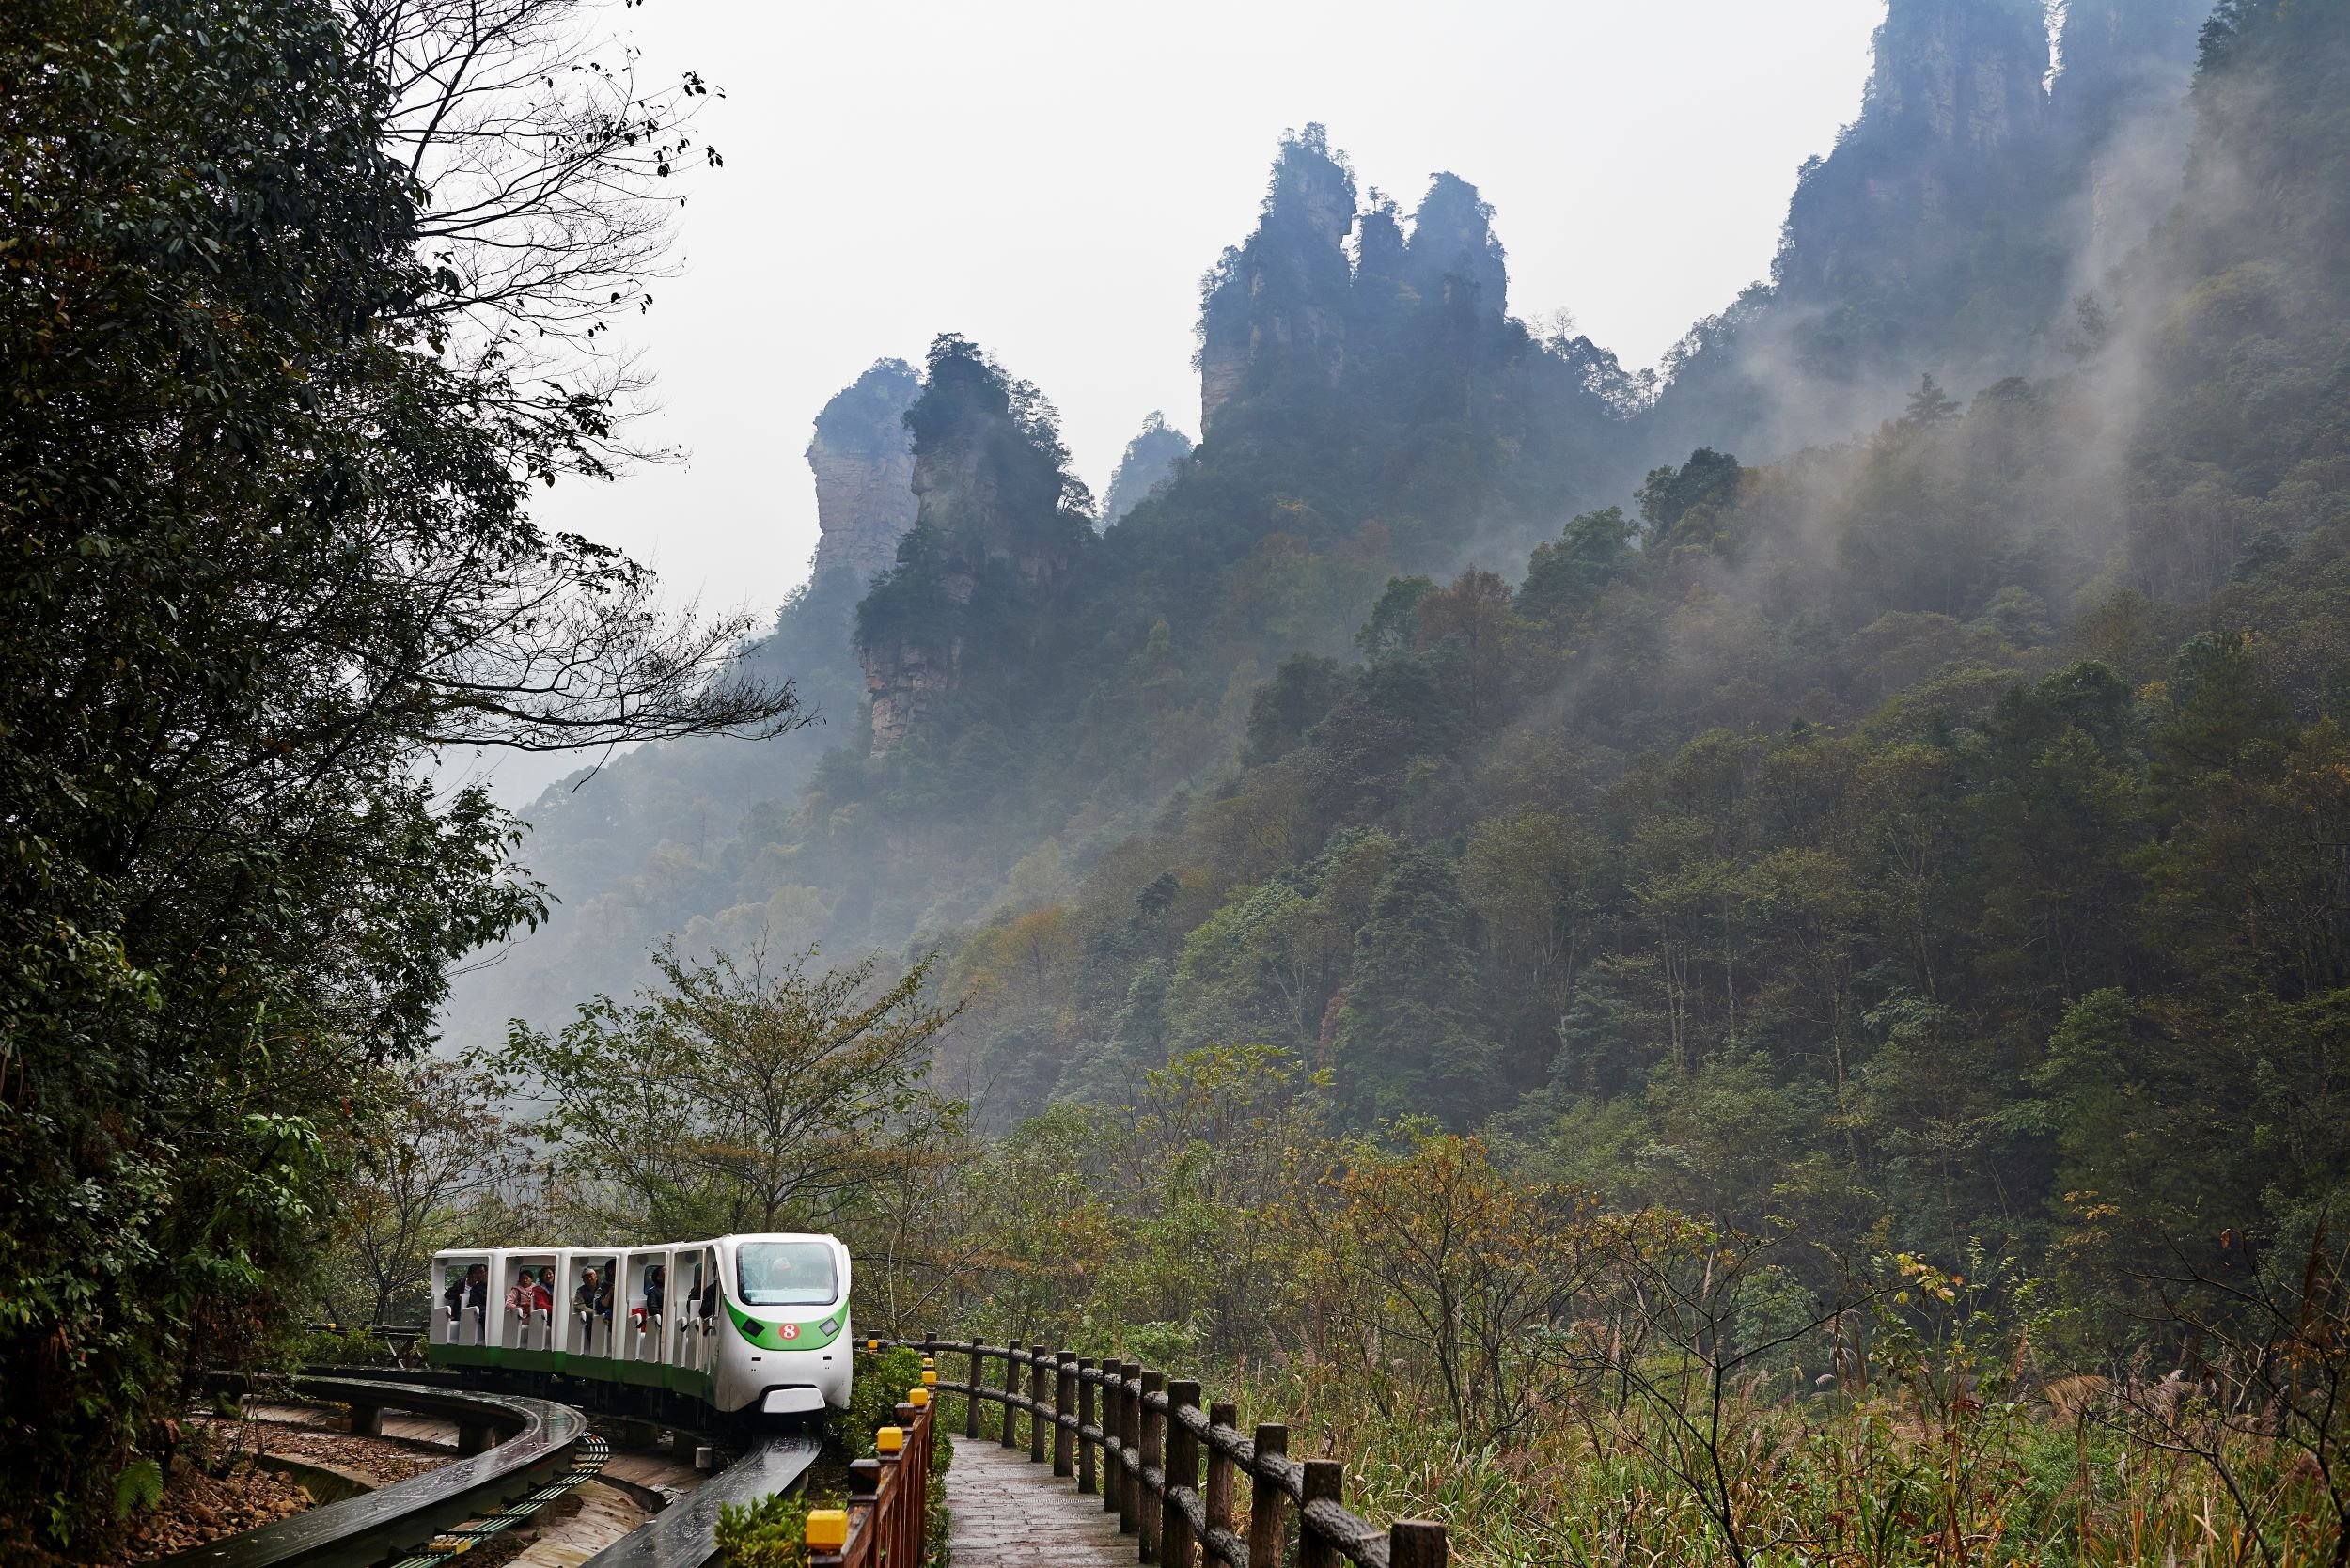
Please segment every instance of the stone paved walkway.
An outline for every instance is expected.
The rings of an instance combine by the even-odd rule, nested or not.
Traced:
[[[1025,1445],[1015,1451],[988,1439],[969,1439],[954,1436],[954,1458],[946,1477],[946,1497],[951,1515],[950,1537],[954,1568],[1128,1568],[1136,1561],[1136,1542],[1119,1535],[1115,1514],[1104,1513],[1099,1495],[1078,1495],[1073,1480],[1053,1478],[1050,1464],[1029,1464]]]

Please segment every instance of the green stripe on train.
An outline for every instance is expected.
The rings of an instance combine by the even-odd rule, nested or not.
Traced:
[[[739,1333],[752,1345],[772,1351],[810,1351],[824,1348],[837,1339],[846,1316],[845,1312],[815,1322],[767,1324],[742,1311],[730,1301],[726,1301],[726,1309]]]
[[[556,1374],[576,1378],[668,1389],[710,1401],[715,1388],[712,1373],[658,1363],[624,1361],[581,1354],[517,1349],[512,1347],[438,1344],[429,1347],[428,1359],[432,1364]]]

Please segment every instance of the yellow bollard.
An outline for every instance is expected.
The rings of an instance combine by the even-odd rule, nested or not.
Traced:
[[[921,1380],[925,1387],[934,1387],[938,1380],[938,1373],[933,1370],[925,1369],[922,1373]]]
[[[838,1551],[845,1546],[848,1524],[846,1511],[838,1509],[817,1509],[809,1511],[806,1524],[806,1544],[812,1551]]]
[[[918,1408],[926,1405],[930,1403],[931,1395],[928,1388],[916,1387],[908,1391],[906,1403]]]
[[[880,1347],[878,1338],[869,1339],[867,1347],[870,1354],[878,1354]]]
[[[885,1455],[901,1452],[904,1446],[904,1433],[902,1429],[895,1426],[878,1428],[874,1435],[875,1446],[878,1452]]]

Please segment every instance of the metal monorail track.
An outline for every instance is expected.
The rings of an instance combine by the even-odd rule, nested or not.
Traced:
[[[372,1408],[395,1408],[452,1419],[464,1430],[490,1428],[511,1434],[494,1447],[368,1494],[322,1506],[160,1560],[155,1568],[363,1568],[399,1556],[405,1568],[421,1568],[463,1549],[462,1544],[520,1522],[601,1468],[606,1450],[579,1411],[566,1405],[519,1396],[447,1390],[395,1381],[301,1376],[291,1386],[302,1395]],[[445,1534],[471,1521],[481,1525],[459,1537]]]
[[[149,1568],[434,1568],[492,1535],[522,1523],[602,1468],[607,1451],[578,1409],[547,1401],[455,1388],[450,1374],[414,1369],[368,1377],[317,1368],[291,1380],[295,1393],[361,1408],[401,1409],[457,1421],[462,1434],[495,1427],[512,1434],[494,1447],[397,1483],[167,1557]],[[715,1556],[714,1531],[722,1506],[751,1501],[799,1483],[822,1450],[820,1437],[812,1433],[762,1439],[730,1466],[588,1560],[588,1568],[704,1568]]]

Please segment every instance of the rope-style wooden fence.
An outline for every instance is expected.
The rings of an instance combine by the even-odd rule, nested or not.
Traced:
[[[844,1510],[816,1510],[807,1516],[807,1536],[811,1568],[919,1568],[925,1556],[935,1406],[928,1387],[908,1390],[909,1402],[894,1407],[898,1426],[882,1428],[876,1435],[877,1457],[855,1460],[848,1466],[848,1496]]]
[[[1039,1344],[1028,1349],[927,1338],[868,1341],[870,1348],[909,1348],[966,1356],[964,1436],[980,1436],[982,1402],[1001,1407],[1000,1442],[1018,1448],[1018,1419],[1025,1412],[1029,1461],[1045,1463],[1048,1433],[1053,1475],[1075,1478],[1078,1493],[1102,1496],[1104,1511],[1117,1513],[1120,1532],[1137,1537],[1139,1561],[1167,1568],[1285,1568],[1287,1520],[1293,1508],[1298,1525],[1297,1568],[1444,1568],[1449,1557],[1446,1526],[1428,1520],[1397,1520],[1384,1531],[1343,1506],[1344,1467],[1337,1461],[1290,1459],[1286,1425],[1264,1422],[1244,1436],[1232,1403],[1201,1403],[1200,1385],[1130,1362],[1101,1362]],[[1244,1475],[1249,1482],[1246,1535],[1234,1528],[1236,1487]],[[988,1369],[999,1361],[1001,1388]]]

